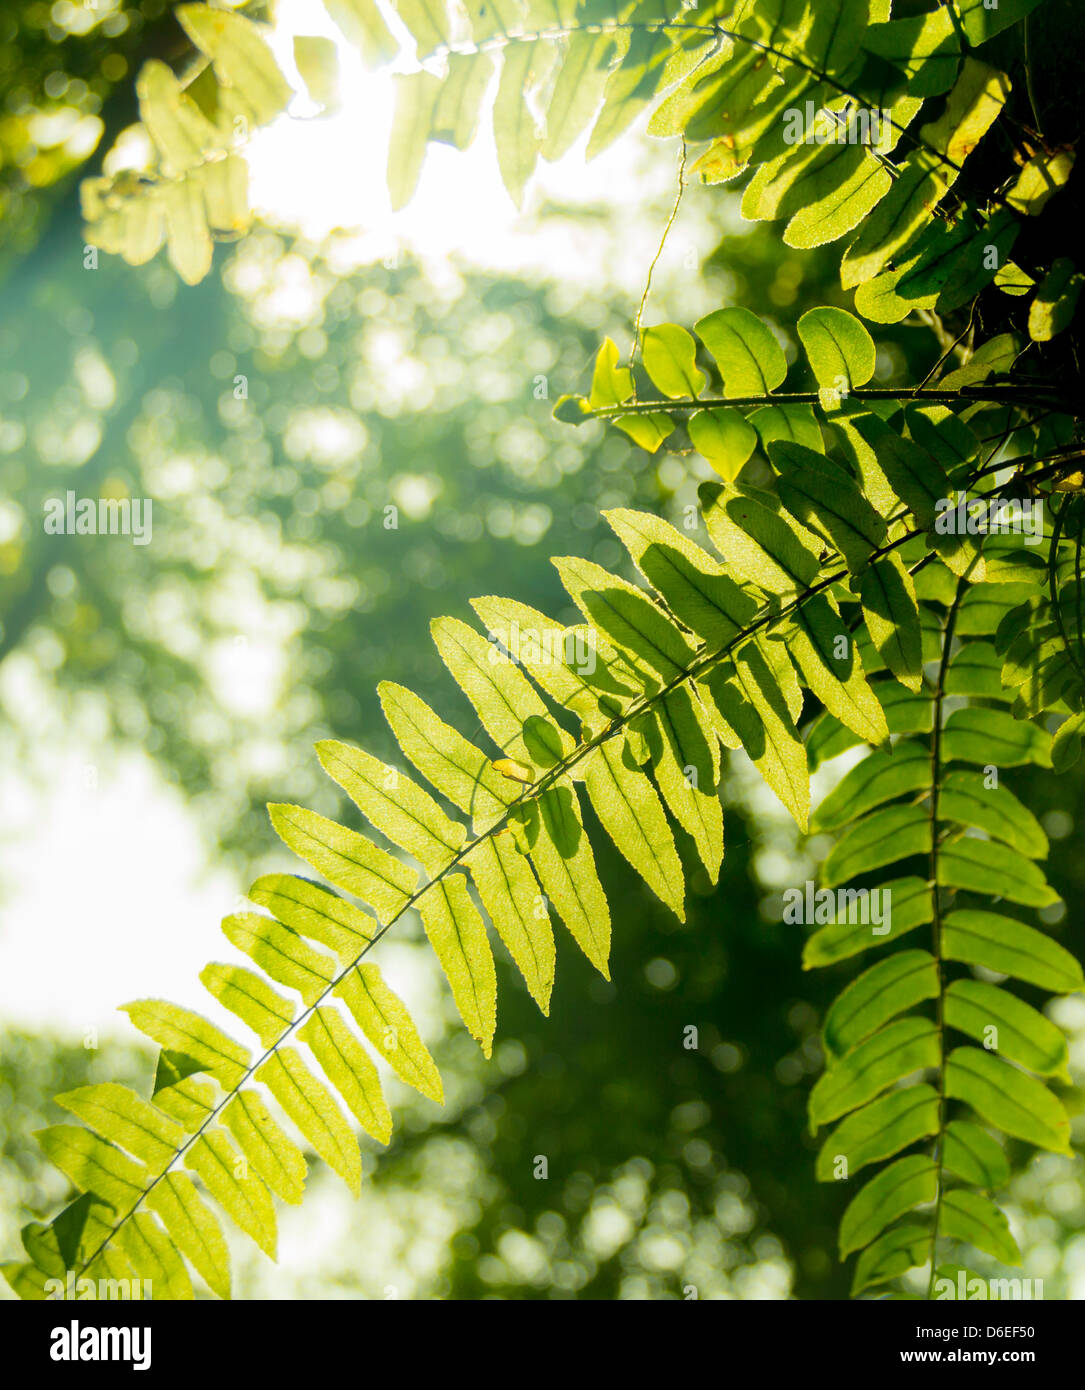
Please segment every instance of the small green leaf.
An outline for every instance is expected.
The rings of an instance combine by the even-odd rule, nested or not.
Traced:
[[[569,36],[564,58],[555,83],[546,114],[546,133],[542,148],[543,159],[554,162],[567,152],[591,120],[599,106],[615,52],[615,36],[574,30]]]
[[[367,65],[378,65],[394,57],[399,48],[373,0],[322,0],[330,17],[347,39],[359,49]]]
[[[947,1126],[944,1140],[943,1161],[946,1169],[971,1185],[991,1190],[1003,1187],[1010,1179],[1010,1167],[1001,1146],[987,1131],[969,1121],[953,1120]]]
[[[924,808],[909,804],[891,806],[876,810],[852,826],[836,843],[823,863],[820,876],[823,884],[831,888],[876,869],[912,856],[929,854],[931,846],[931,831],[929,815]]]
[[[939,809],[941,818],[980,830],[1002,841],[1029,858],[1046,858],[1048,851],[1048,840],[1039,823],[1029,810],[1003,785],[990,786],[984,774],[956,769],[945,778],[940,798]]]
[[[868,631],[876,649],[894,676],[909,689],[917,692],[921,689],[923,656],[920,618],[913,580],[895,552],[876,560],[864,569],[858,579],[858,587]]]
[[[930,1254],[930,1232],[924,1227],[913,1225],[901,1225],[886,1232],[863,1251],[857,1262],[851,1290],[853,1298],[870,1287],[887,1282],[925,1263]]]
[[[1054,260],[1051,269],[1040,286],[1030,306],[1028,325],[1030,338],[1034,341],[1047,342],[1065,330],[1073,321],[1082,289],[1085,285],[1085,278],[1067,257]]]
[[[702,688],[710,698],[720,719],[730,729],[765,781],[805,833],[809,814],[809,771],[806,751],[772,671],[755,643],[747,642],[733,658],[714,667],[703,677]]]
[[[482,1049],[485,1057],[490,1057],[496,1022],[496,976],[493,959],[484,924],[468,893],[466,878],[461,874],[449,874],[431,884],[419,901],[419,909],[426,932],[448,981],[463,1022]]]
[[[896,941],[904,934],[931,921],[933,917],[932,895],[928,884],[920,878],[914,876],[890,881],[882,886],[883,899],[892,905],[890,920],[882,924],[890,927],[890,932],[875,936],[870,922],[861,921],[862,913],[854,914],[856,920],[827,924],[808,938],[804,946],[803,969],[817,968],[857,955],[876,946]]]
[[[323,1006],[315,1009],[298,1033],[299,1039],[308,1045],[336,1094],[343,1099],[364,1130],[383,1144],[387,1144],[392,1132],[392,1119],[384,1098],[377,1070],[367,1054],[335,1008]]]
[[[1027,721],[1017,720],[1005,711],[974,707],[954,710],[947,720],[943,737],[943,755],[946,761],[962,761],[977,764],[982,767],[993,766],[1000,769],[1032,762],[1042,767],[1051,767],[1051,737],[1046,731]]]
[[[117,1230],[116,1243],[128,1259],[138,1279],[144,1281],[143,1288],[157,1300],[186,1301],[194,1299],[194,1295],[187,1271],[177,1249],[154,1216],[141,1211],[133,1213]]]
[[[125,1087],[114,1083],[102,1083],[83,1087],[55,1096],[56,1103],[79,1118],[103,1138],[121,1146],[155,1173],[163,1171],[172,1160],[183,1139],[183,1131],[172,1119]]]
[[[784,381],[787,373],[787,363],[782,349],[771,331],[756,315],[744,308],[733,307],[716,311],[694,323],[695,330],[718,364],[723,380],[724,396],[731,398],[767,395]]]
[[[355,1195],[359,1192],[362,1173],[357,1141],[334,1099],[325,1086],[312,1075],[299,1053],[293,1047],[280,1047],[255,1071],[255,1079],[268,1087],[274,1097],[328,1165],[341,1176]]]
[[[267,807],[272,824],[281,839],[334,885],[358,897],[372,907],[382,923],[387,923],[406,906],[417,883],[417,873],[380,848],[367,838],[303,807],[272,803]]]
[[[244,967],[212,962],[204,968],[199,977],[211,995],[245,1022],[256,1034],[264,1047],[273,1046],[293,1020],[295,1011],[293,1004],[281,996],[268,985],[262,976]]]
[[[989,5],[986,0],[953,0],[953,8],[959,16],[969,43],[975,48],[1008,27],[1020,21],[1036,8],[1041,0],[1000,0],[996,6]]]
[[[1070,993],[1085,987],[1081,966],[1069,952],[1042,932],[1017,920],[986,911],[959,910],[948,914],[943,924],[943,951],[946,957],[1009,975],[1053,992]]]
[[[230,1298],[230,1271],[228,1249],[216,1218],[200,1197],[192,1180],[184,1172],[172,1171],[165,1174],[147,1194],[147,1205],[160,1218],[173,1241],[213,1291],[222,1299]]]
[[[1060,900],[1058,895],[1049,885],[1037,865],[1009,847],[969,837],[947,843],[942,847],[938,864],[938,881],[941,886],[1001,897],[1013,903],[1039,908],[1050,906]]]
[[[808,588],[818,574],[820,567],[814,539],[770,505],[775,499],[769,494],[748,488],[726,488],[714,483],[704,483],[699,488],[702,510],[710,538],[728,566],[740,577],[758,585],[767,592],[781,596],[791,596]]]
[[[620,740],[610,739],[600,744],[582,764],[585,785],[594,810],[616,846],[662,902],[684,922],[684,874],[662,804],[650,781],[624,754]]]
[[[254,125],[265,125],[282,112],[291,99],[292,91],[276,62],[261,27],[239,14],[201,4],[177,5],[173,11],[192,42],[210,56],[221,84],[230,89],[250,113]]]
[[[229,1091],[240,1084],[250,1063],[250,1053],[202,1016],[165,1001],[155,1000],[140,1000],[121,1007],[136,1028],[167,1049],[182,1053],[198,1062],[203,1070]]]
[[[452,36],[449,18],[444,0],[394,0],[394,8],[416,42],[418,58],[423,58],[435,49],[448,43]]]
[[[118,1149],[78,1126],[56,1125],[37,1132],[37,1137],[48,1158],[80,1191],[89,1192],[119,1212],[125,1212],[140,1199],[152,1176],[142,1163],[135,1162]]]
[[[790,513],[810,531],[820,536],[840,553],[852,573],[860,573],[887,538],[885,523],[845,471],[825,457],[795,444],[778,442],[769,446],[770,459],[780,474],[776,492]]]
[[[823,305],[809,311],[800,318],[797,330],[819,386],[835,390],[844,395],[869,381],[874,372],[876,351],[873,339],[860,321],[846,311]]]
[[[303,1155],[271,1115],[260,1093],[253,1089],[242,1089],[236,1093],[223,1110],[222,1119],[259,1177],[278,1195],[292,1205],[302,1201],[307,1166]]]
[[[470,146],[476,134],[483,104],[494,73],[494,61],[486,52],[474,53],[454,53],[449,56],[447,73],[433,113],[431,139],[447,143],[462,151]]]
[[[627,402],[634,394],[633,377],[630,368],[619,367],[620,355],[617,345],[608,336],[599,349],[595,361],[589,403],[592,409],[600,409]]]
[[[714,558],[667,522],[649,513],[617,508],[602,514],[626,547],[639,570],[659,593],[673,613],[699,636],[716,648],[721,648],[737,635],[755,614],[757,605],[750,595],[741,589]]]
[[[224,1129],[214,1128],[206,1131],[195,1140],[185,1155],[185,1166],[198,1174],[208,1191],[234,1223],[274,1260],[276,1256],[277,1231],[274,1205],[269,1192],[259,1177],[249,1172],[247,1160],[235,1150]]]
[[[827,594],[812,595],[799,609],[794,625],[783,634],[781,639],[797,669],[813,693],[827,709],[864,741],[877,745],[888,744],[889,734],[884,712],[867,680],[858,651],[850,638],[838,608]]]
[[[832,1005],[825,1020],[823,1034],[826,1050],[835,1057],[841,1057],[897,1015],[926,999],[936,998],[939,991],[938,970],[933,957],[925,950],[905,950],[871,967],[845,988]]]
[[[548,915],[541,907],[541,894],[528,860],[516,850],[509,833],[500,833],[487,839],[480,839],[464,858],[484,907],[543,1013],[548,1014],[555,967],[555,945]]]
[[[538,160],[540,140],[534,117],[526,99],[532,65],[536,57],[535,46],[529,43],[509,44],[505,49],[493,114],[493,129],[499,168],[505,186],[517,208],[522,205],[525,188]]]
[[[466,841],[466,828],[447,816],[428,793],[397,769],[353,746],[333,740],[320,740],[315,747],[323,768],[347,793],[364,816],[391,842],[414,856],[431,875],[438,873],[450,863]]]
[[[1061,1031],[1034,1008],[1002,989],[982,981],[963,979],[951,984],[945,995],[945,1019],[948,1024],[982,1043],[985,1049],[1040,1075],[1054,1075],[1069,1083],[1067,1042]]]
[[[314,1004],[325,991],[335,975],[334,962],[323,953],[313,949],[293,930],[258,913],[240,913],[224,918],[222,925],[224,934],[233,945],[246,954],[273,980],[297,991],[308,1006]]]
[[[694,339],[685,329],[672,323],[644,329],[642,351],[644,366],[653,383],[664,395],[673,399],[697,397],[706,385],[706,377],[695,364],[696,346]]]
[[[941,1214],[941,1223],[945,1234],[951,1238],[965,1241],[1004,1264],[1016,1266],[1021,1264],[1020,1252],[1010,1232],[1007,1219],[989,1199],[980,1194],[961,1189],[954,1189],[943,1196]]]
[[[937,1132],[939,1121],[939,1102],[937,1093],[930,1085],[922,1084],[891,1092],[850,1115],[828,1136],[819,1152],[816,1163],[816,1179],[822,1182],[847,1179],[869,1163],[878,1162]]]
[[[611,921],[607,901],[598,876],[593,853],[584,829],[576,789],[570,782],[562,780],[518,811],[525,842],[544,893],[592,964],[608,979]]]
[[[384,681],[378,688],[383,711],[399,746],[422,775],[457,807],[473,816],[476,833],[480,833],[502,818],[518,794],[518,790],[492,770],[490,759],[452,727],[442,721],[430,707],[409,689]],[[291,922],[299,930],[303,930],[297,923]]]
[[[313,102],[327,110],[334,110],[339,105],[339,70],[338,51],[334,41],[323,37],[296,35],[293,42],[294,57],[295,63]]]
[[[813,1088],[809,1102],[810,1128],[815,1129],[868,1102],[897,1082],[917,1071],[938,1065],[941,1054],[938,1031],[928,1019],[909,1017],[892,1022],[830,1064]]]
[[[969,1104],[983,1120],[1007,1134],[1048,1150],[1069,1154],[1069,1120],[1061,1103],[1042,1083],[997,1057],[973,1047],[959,1047],[948,1055],[945,1071],[946,1095]]]
[[[759,434],[740,412],[732,408],[716,408],[696,412],[690,419],[687,426],[692,444],[726,482],[734,481],[757,447]]]
[[[839,1235],[839,1253],[842,1260],[852,1252],[863,1248],[883,1232],[888,1225],[915,1207],[934,1201],[938,1186],[937,1168],[933,1160],[923,1155],[909,1155],[894,1162],[880,1172],[863,1187],[850,1202],[841,1219]]]
[[[1053,769],[1060,774],[1069,770],[1080,759],[1085,732],[1085,711],[1071,716],[1062,722],[1056,731],[1051,746],[1051,758]]]
[[[893,745],[891,750],[871,753],[848,772],[820,804],[812,819],[812,831],[837,831],[883,803],[928,787],[931,782],[930,751],[914,740],[902,740]]]
[[[295,875],[271,874],[260,877],[251,887],[247,895],[252,902],[270,911],[279,921],[299,934],[335,952],[344,964],[356,959],[374,938],[378,929],[374,920],[344,898],[330,892],[310,880]]]
[[[441,80],[424,69],[416,72],[394,75],[395,103],[388,159],[388,184],[393,210],[399,210],[409,202],[417,185],[442,88]]]
[[[443,1089],[438,1071],[404,1004],[384,981],[378,965],[366,963],[355,966],[337,985],[333,993],[345,1003],[371,1044],[405,1083],[439,1104],[443,1104]]]

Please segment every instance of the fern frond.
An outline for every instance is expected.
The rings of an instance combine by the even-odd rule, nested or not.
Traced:
[[[1064,1107],[1041,1078],[1067,1079],[1065,1039],[1041,1013],[1003,988],[959,972],[973,965],[1055,991],[1080,989],[1083,979],[1078,963],[1042,931],[976,903],[989,899],[1039,908],[1057,901],[1037,862],[1048,852],[1044,831],[1000,780],[1000,769],[1030,761],[1048,764],[1049,736],[1034,726],[1018,724],[1000,708],[1007,694],[988,678],[994,662],[990,643],[966,637],[958,650],[954,634],[974,631],[980,605],[1002,606],[997,586],[958,584],[946,616],[937,676],[922,692],[932,711],[926,744],[913,736],[855,766],[818,810],[817,828],[844,831],[822,868],[822,884],[831,891],[859,879],[844,920],[820,927],[805,943],[805,967],[826,965],[874,948],[891,950],[843,991],[825,1018],[827,1070],[810,1095],[810,1121],[814,1127],[835,1123],[818,1156],[819,1178],[846,1181],[870,1161],[895,1160],[862,1185],[845,1211],[840,1232],[841,1259],[859,1250],[852,1295],[889,1283],[908,1270],[929,1265],[929,1291],[943,1275],[939,1255],[946,1241],[962,1242],[1002,1263],[1020,1263],[1009,1227],[987,1193],[1008,1181],[1009,1167],[990,1129],[1055,1152],[1068,1152],[1069,1124]],[[932,930],[932,947],[892,950],[891,943],[925,925]],[[874,892],[882,895],[884,926],[859,909],[858,902]],[[945,712],[950,691],[986,701]],[[917,873],[872,887],[871,879],[912,865]],[[929,1152],[895,1156],[928,1141]]]

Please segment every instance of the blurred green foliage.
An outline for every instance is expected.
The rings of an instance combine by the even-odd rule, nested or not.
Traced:
[[[8,269],[0,301],[0,662],[28,661],[60,702],[93,701],[106,712],[109,745],[144,749],[183,792],[214,846],[247,879],[271,843],[262,803],[271,798],[336,809],[309,749],[326,734],[390,753],[373,686],[388,678],[446,705],[450,690],[425,631],[429,619],[492,587],[565,618],[550,553],[620,562],[599,509],[635,504],[677,516],[697,484],[694,462],[633,452],[595,427],[573,433],[550,420],[553,399],[580,384],[604,323],[629,321],[632,306],[549,282],[521,283],[461,267],[437,287],[417,264],[343,266],[343,247],[294,244],[285,233],[260,232],[231,252],[223,274],[185,291],[165,264],[84,270],[71,175],[110,127],[128,123],[132,68],[171,42],[161,3],[121,7],[19,4],[0,17],[0,264]],[[350,1279],[351,1250],[365,1247],[373,1206],[431,1185],[452,1215],[435,1270],[414,1272],[421,1295],[531,1297],[846,1296],[846,1280],[829,1254],[844,1197],[816,1188],[805,1121],[806,1088],[820,1065],[817,1025],[847,970],[803,975],[795,930],[782,924],[758,862],[763,853],[805,854],[736,772],[724,790],[728,851],[718,890],[702,882],[680,927],[597,839],[616,924],[612,985],[562,949],[551,1017],[544,1021],[506,965],[495,1062],[488,1068],[462,1035],[448,1035],[437,1058],[453,1079],[447,1112],[403,1098],[405,1118],[357,1209],[339,1199],[340,1294],[383,1297],[380,1277]],[[58,1199],[28,1134],[59,1114],[46,1097],[91,1079],[138,1080],[136,1052],[103,1054],[7,1032],[0,1043],[4,1241]],[[727,236],[709,262],[705,292],[792,325],[807,308],[837,299],[833,253],[794,254],[764,232]],[[1057,1296],[1085,1252],[1085,1202],[1079,1164],[1045,1157],[1020,1178],[1014,1200],[1031,1242],[1053,1266],[1048,1296]],[[43,534],[43,502],[67,492],[154,498],[154,542],[145,548]],[[1069,904],[1085,898],[1085,862],[1069,851],[1081,824],[1085,781],[1030,774],[1014,784],[1056,839],[1050,877]],[[885,333],[882,370],[921,378],[943,350],[929,326],[911,321]],[[3,756],[18,759],[36,739],[35,719],[8,711]],[[1085,922],[1077,912],[1061,937],[1077,955],[1085,949]],[[297,1294],[328,1293],[328,1283],[299,1281]],[[1085,1018],[1063,1020],[1082,1037]]]

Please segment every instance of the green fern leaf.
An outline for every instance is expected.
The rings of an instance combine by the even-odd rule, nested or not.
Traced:
[[[374,938],[378,929],[374,921],[352,904],[309,880],[294,875],[270,874],[257,879],[246,894],[251,901],[271,912],[278,921],[298,934],[334,951],[343,964],[354,961]]]
[[[356,896],[373,908],[382,923],[387,923],[406,907],[418,881],[416,873],[365,837],[305,808],[275,803],[268,808],[272,825],[286,845],[308,862],[334,885]]]
[[[854,1046],[869,1037],[890,1020],[923,1000],[935,998],[940,993],[937,966],[933,957],[924,950],[905,950],[874,965],[845,988],[832,1005],[825,1021],[823,1035],[827,1052],[836,1058],[842,1057]]]
[[[391,842],[414,856],[430,874],[438,873],[448,865],[465,843],[467,833],[463,826],[447,817],[429,794],[396,769],[354,747],[332,740],[324,740],[316,745],[317,754],[326,772],[346,791],[363,815]]]
[[[1085,988],[1085,982],[1080,965],[1071,954],[1043,933],[1017,920],[986,911],[959,910],[948,914],[943,925],[944,950],[947,958],[981,966],[1025,981],[1054,992],[1069,993]],[[997,874],[991,881],[997,883]]]
[[[308,946],[297,933],[275,921],[255,913],[229,915],[222,924],[224,934],[231,943],[250,957],[273,980],[297,991],[307,1006],[314,1004],[327,989],[335,975],[334,964],[330,958]]]
[[[255,1172],[271,1190],[292,1205],[302,1201],[307,1166],[303,1155],[273,1118],[259,1093],[250,1089],[240,1089],[222,1111],[222,1119]]]
[[[945,992],[945,1019],[948,1024],[980,1042],[989,1050],[1039,1075],[1055,1075],[1069,1084],[1067,1044],[1064,1035],[1040,1013],[1005,990],[981,981],[962,979],[953,982]]]
[[[453,874],[436,881],[420,898],[419,908],[426,932],[449,983],[459,1012],[468,1030],[479,1043],[485,1056],[490,1057],[496,1022],[496,974],[484,924],[467,891],[466,880],[462,874]]]
[[[830,1065],[816,1083],[809,1100],[810,1121],[813,1129],[840,1118],[850,1110],[866,1104],[892,1085],[919,1070],[937,1066],[941,1056],[939,1035],[934,1025],[923,1018],[905,1018],[889,1024],[860,1043]]]
[[[328,1165],[342,1177],[356,1195],[361,1181],[361,1162],[357,1141],[331,1094],[310,1072],[295,1048],[281,1047],[255,1071],[255,1079],[266,1085],[274,1097]]]
[[[293,1005],[270,987],[260,975],[245,968],[212,962],[200,974],[201,981],[215,998],[250,1027],[265,1047],[273,1046],[293,1021],[295,1010]]]
[[[955,1120],[947,1124],[944,1141],[943,1158],[945,1168],[971,1185],[991,1190],[1002,1187],[1009,1181],[1010,1171],[1005,1155],[996,1140],[985,1130],[969,1121]]]
[[[695,330],[717,363],[723,380],[723,392],[726,397],[735,398],[766,395],[781,385],[787,374],[787,363],[782,348],[766,325],[749,310],[734,307],[719,310],[695,322]]]
[[[299,1039],[307,1044],[337,1094],[341,1096],[364,1130],[382,1143],[387,1144],[392,1130],[391,1116],[384,1098],[377,1070],[367,1054],[334,1007],[323,1006],[315,1009],[298,1033]]]
[[[154,1000],[140,1000],[122,1007],[136,1028],[167,1049],[185,1054],[199,1063],[202,1070],[228,1090],[234,1090],[243,1080],[251,1059],[249,1051],[236,1043],[212,1023],[199,1015],[164,1001]]]
[[[216,1128],[208,1130],[194,1141],[184,1156],[185,1166],[198,1174],[207,1190],[236,1225],[273,1259],[276,1255],[277,1231],[274,1207],[268,1190],[258,1177],[248,1172],[247,1160],[238,1153],[223,1130]]]
[[[190,1262],[211,1289],[221,1298],[229,1299],[231,1285],[228,1250],[216,1218],[200,1197],[194,1184],[187,1174],[173,1170],[166,1174],[148,1193],[147,1204],[159,1218],[177,1247]]]
[[[965,1046],[956,1049],[947,1056],[945,1072],[946,1095],[969,1104],[983,1120],[1005,1133],[1046,1149],[1061,1153],[1069,1153],[1069,1122],[1063,1105],[1043,1084],[999,1058],[979,1049]]]
[[[540,889],[527,859],[514,846],[511,834],[501,833],[479,841],[464,858],[483,906],[527,984],[529,991],[544,1014],[548,1014],[555,969],[555,945],[549,917],[543,905]]]
[[[575,787],[567,781],[550,787],[518,812],[517,821],[543,891],[588,959],[608,980],[611,925],[609,909],[583,825]]]
[[[936,1133],[939,1126],[939,1106],[937,1093],[929,1085],[922,1084],[892,1092],[850,1115],[828,1136],[819,1152],[815,1169],[817,1181],[831,1181],[840,1176],[849,1177],[867,1165],[891,1157],[905,1148]]]
[[[910,1155],[894,1162],[880,1172],[860,1190],[848,1205],[841,1220],[839,1236],[840,1259],[868,1245],[894,1221],[917,1206],[934,1201],[937,1190],[937,1167],[933,1160],[923,1155]]]
[[[366,963],[356,966],[341,978],[334,990],[335,995],[343,1000],[368,1040],[405,1083],[439,1104],[443,1104],[443,1089],[438,1071],[405,1006],[396,994],[388,987],[377,965]]]
[[[684,874],[662,804],[649,779],[627,758],[623,748],[616,740],[603,743],[591,753],[582,765],[585,784],[592,806],[616,846],[661,901],[684,921]]]

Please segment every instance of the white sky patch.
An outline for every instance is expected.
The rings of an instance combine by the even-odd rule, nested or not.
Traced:
[[[208,869],[205,850],[182,796],[164,783],[153,763],[141,754],[126,754],[104,771],[73,738],[68,747],[54,745],[48,757],[48,796],[42,799],[28,779],[8,778],[0,808],[5,888],[0,925],[0,1018],[5,1026],[48,1027],[68,1039],[81,1040],[87,1030],[96,1029],[101,1040],[117,1034],[138,1038],[117,1006],[140,997],[165,997],[210,1014],[213,1002],[197,982],[220,917],[233,908],[238,891],[229,874]]]
[[[642,139],[623,137],[589,164],[583,159],[587,133],[565,157],[550,166],[541,161],[528,187],[523,211],[518,211],[500,179],[488,111],[484,111],[476,139],[466,152],[436,143],[429,144],[417,192],[405,208],[393,213],[387,188],[387,161],[393,106],[393,69],[366,70],[357,52],[344,41],[317,0],[281,0],[272,42],[279,62],[297,84],[292,45],[295,34],[319,35],[337,40],[340,58],[340,111],[317,117],[307,96],[298,96],[287,115],[256,136],[245,151],[250,167],[252,204],[267,220],[297,229],[305,239],[317,242],[336,229],[356,232],[355,265],[410,253],[438,271],[449,258],[516,276],[547,275],[597,285],[601,277],[632,294],[639,293],[663,226],[643,211],[677,188],[677,143],[651,141],[658,157],[645,166]],[[536,216],[547,202],[574,210],[603,204],[622,220],[623,235],[616,238],[611,218],[580,220],[554,212]],[[702,234],[688,249],[704,255],[713,239]]]

